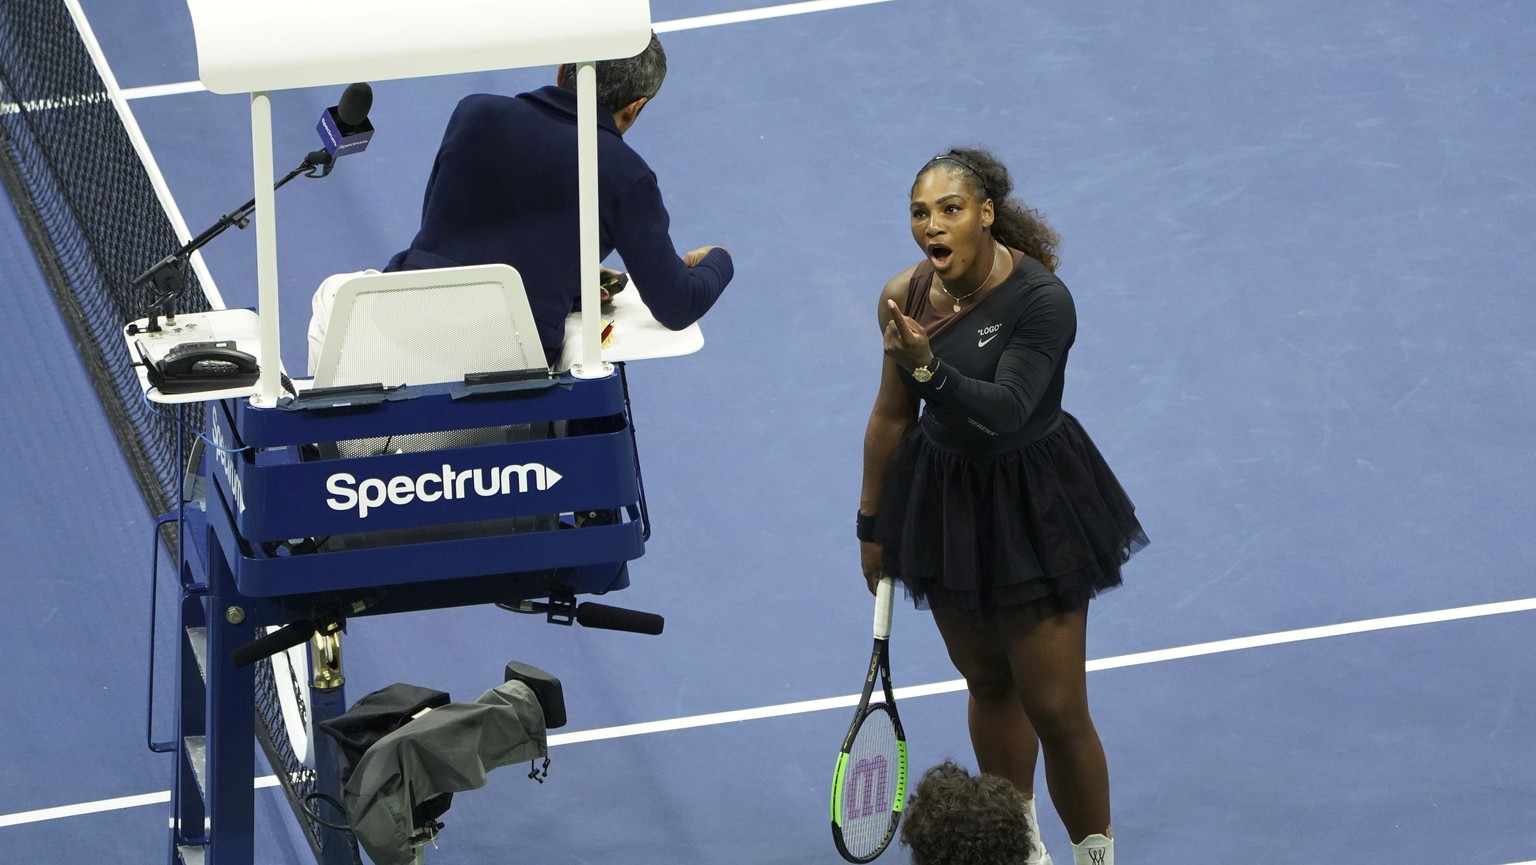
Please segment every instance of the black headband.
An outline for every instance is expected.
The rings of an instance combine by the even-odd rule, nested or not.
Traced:
[[[929,167],[942,160],[951,161],[961,166],[975,176],[986,198],[993,198],[985,178],[978,169],[963,159],[950,153],[936,155],[928,162]]]

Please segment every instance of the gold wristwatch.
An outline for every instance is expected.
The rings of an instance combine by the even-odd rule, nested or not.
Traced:
[[[938,361],[937,357],[933,357],[927,364],[914,368],[911,374],[914,380],[920,383],[926,383],[932,378],[938,367]]]

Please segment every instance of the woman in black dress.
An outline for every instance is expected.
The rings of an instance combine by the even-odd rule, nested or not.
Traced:
[[[1103,748],[1090,716],[1086,690],[1086,614],[1091,597],[1121,583],[1120,566],[1147,541],[1128,498],[1080,424],[1061,408],[1064,371],[1077,326],[1072,296],[1055,274],[1057,236],[1037,214],[1008,197],[1013,187],[1006,168],[987,151],[956,148],[926,163],[911,190],[911,231],[926,258],[891,279],[878,307],[886,360],[866,434],[858,527],[863,571],[872,586],[882,573],[900,579],[919,605],[930,607],[954,665],[967,681],[969,731],[980,771],[1008,778],[1030,800],[1030,822],[1035,825],[1033,793],[1037,756],[1043,752],[1050,796],[1073,842],[1076,863],[1113,865],[1108,774]],[[1051,863],[1038,842],[1028,863]]]

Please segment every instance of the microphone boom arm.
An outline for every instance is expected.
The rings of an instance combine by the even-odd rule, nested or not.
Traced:
[[[232,227],[242,229],[246,228],[255,209],[255,198],[228,213],[176,251],[166,256],[133,279],[131,284],[135,289],[151,283],[156,293],[145,312],[149,320],[143,332],[160,332],[159,316],[164,315],[168,321],[174,321],[174,312],[167,307],[184,293],[186,286],[186,266],[190,255]],[[323,148],[307,154],[302,163],[274,184],[274,192],[299,175],[317,179],[328,176],[334,165],[335,157]],[[130,334],[139,332],[137,328],[130,325]]]

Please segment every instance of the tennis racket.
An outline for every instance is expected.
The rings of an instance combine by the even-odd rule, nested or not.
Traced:
[[[886,576],[878,582],[874,620],[874,643],[860,702],[839,753],[831,793],[831,828],[837,850],[848,862],[868,863],[883,853],[894,837],[905,801],[908,767],[906,739],[897,714],[891,683],[888,644],[892,616],[893,580]],[[877,675],[881,679],[884,700],[870,703]]]

